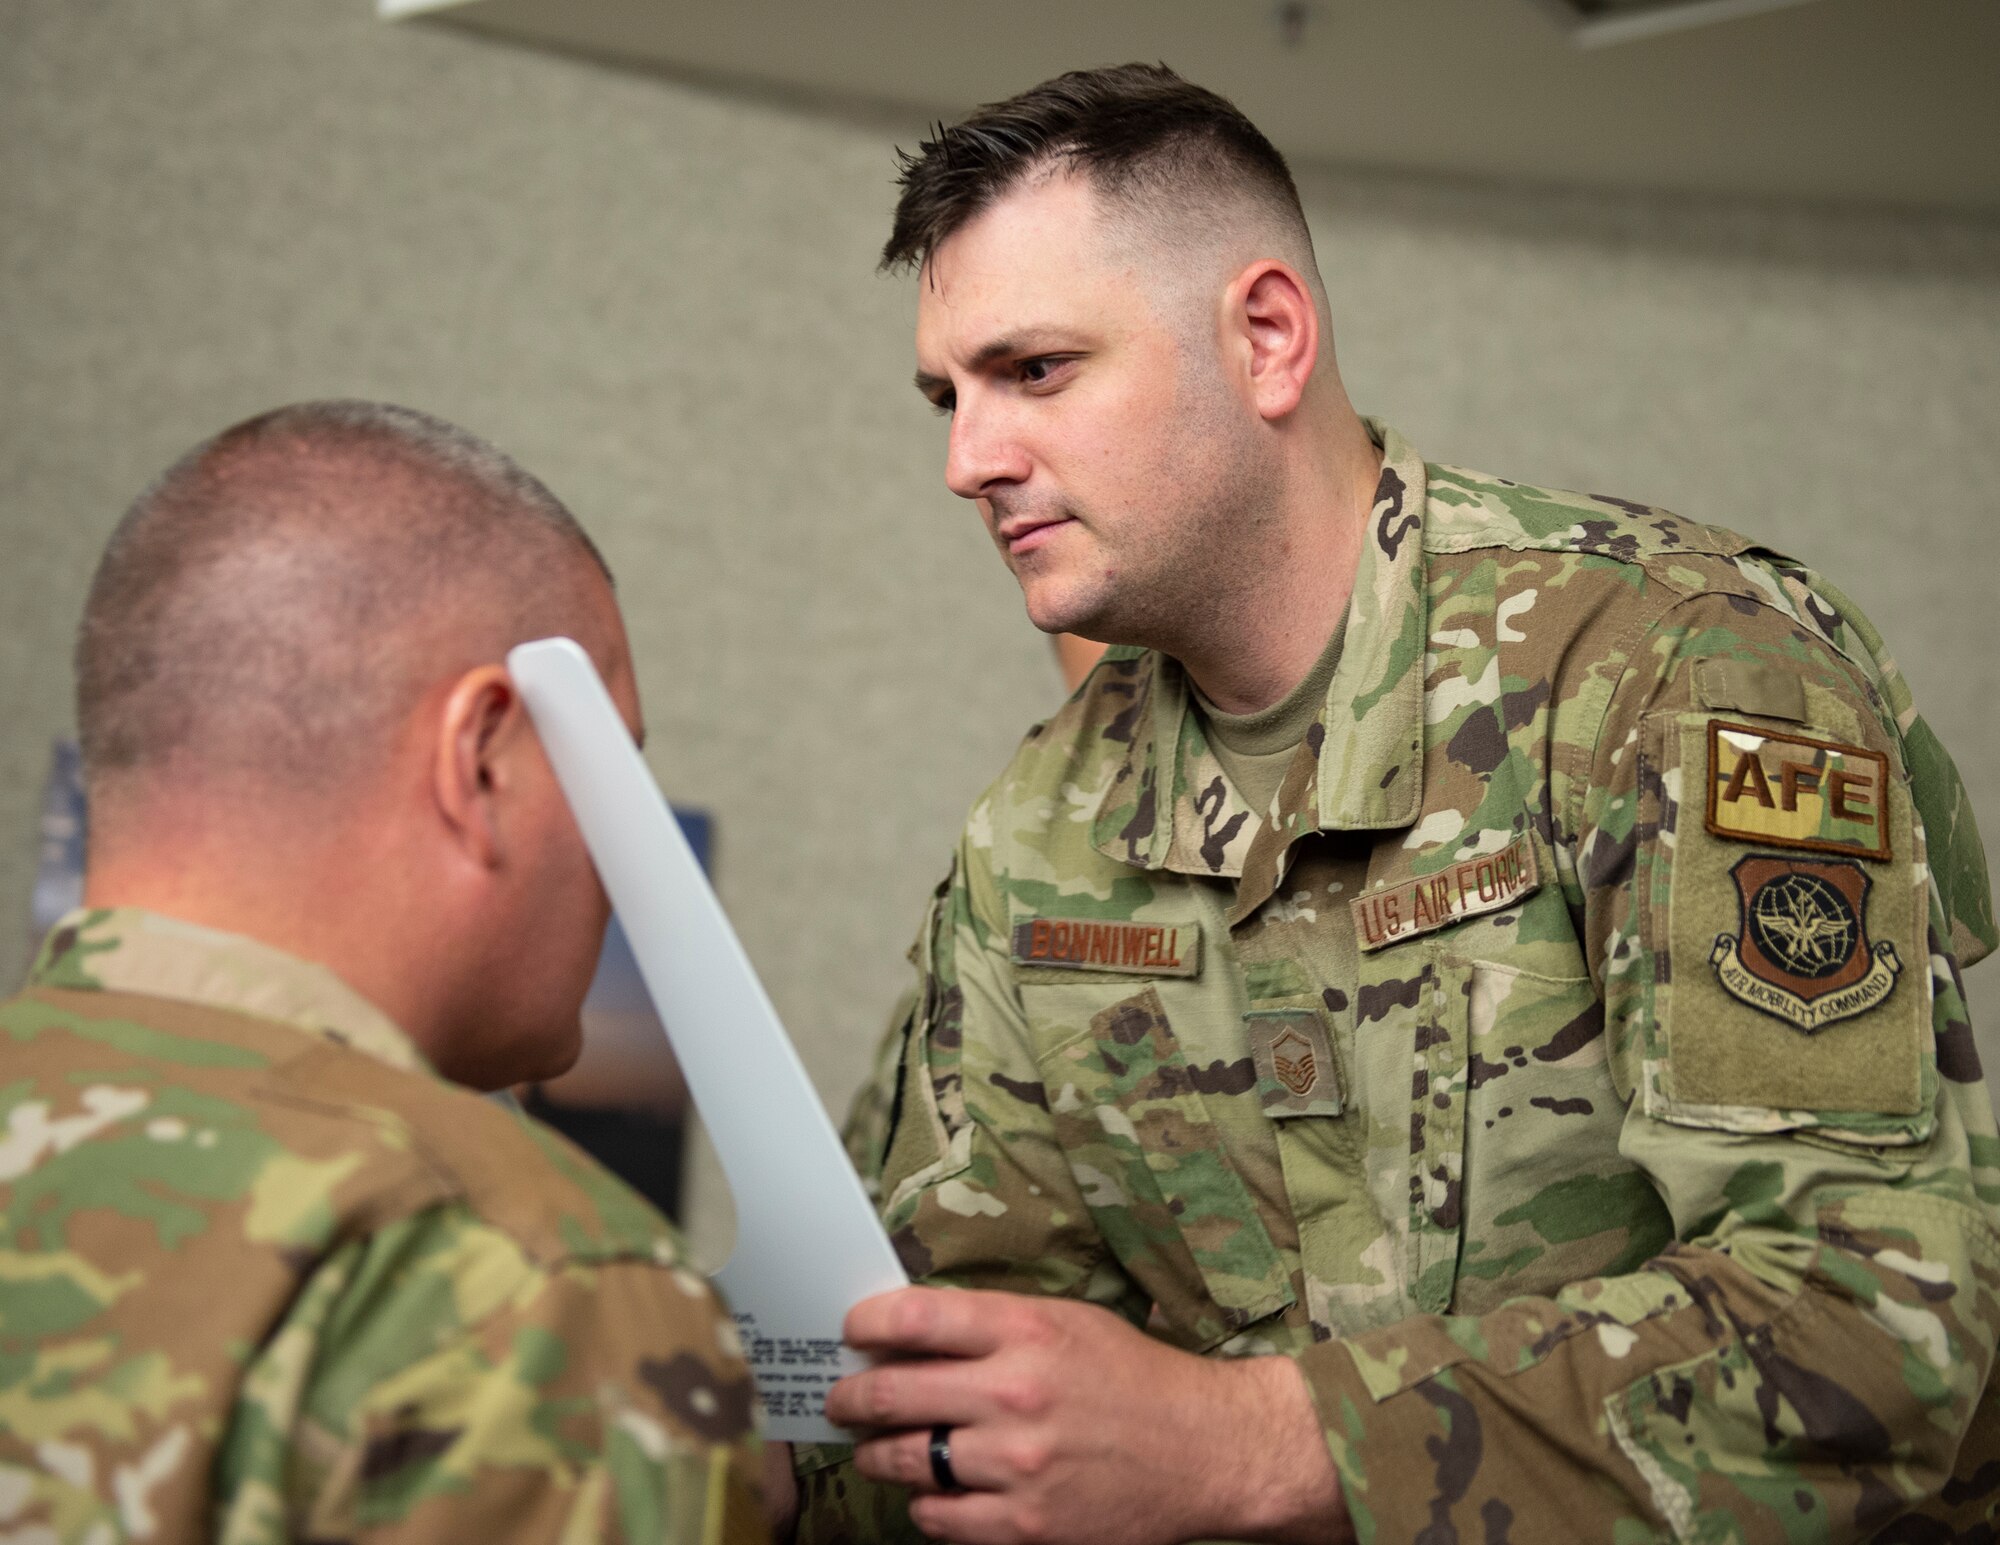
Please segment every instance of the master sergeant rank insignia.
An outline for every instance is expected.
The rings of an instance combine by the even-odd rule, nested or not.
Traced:
[[[1311,1041],[1295,1028],[1287,1027],[1281,1035],[1271,1042],[1275,1077],[1295,1095],[1304,1096],[1309,1094],[1318,1081],[1317,1055]]]
[[[1301,1116],[1339,1116],[1343,1109],[1343,1092],[1338,1066],[1326,1025],[1313,1010],[1253,1010],[1245,1014],[1245,1026],[1256,1072],[1259,1108],[1273,1120]]]
[[[1738,861],[1730,871],[1738,889],[1740,932],[1716,936],[1709,960],[1723,989],[1744,1003],[1783,1020],[1807,1036],[1872,1009],[1890,997],[1902,966],[1891,942],[1870,946],[1866,931],[1866,902],[1872,880],[1854,860],[1806,860],[1754,853]]]

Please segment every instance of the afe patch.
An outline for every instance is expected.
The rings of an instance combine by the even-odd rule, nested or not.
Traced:
[[[1888,762],[1884,755],[1853,746],[1713,720],[1708,723],[1708,782],[1706,828],[1712,835],[1738,841],[1882,861],[1891,857],[1887,804]]]
[[[1866,929],[1867,899],[1872,882],[1859,863],[1851,860],[1801,860],[1757,854],[1740,859],[1730,871],[1739,895],[1739,932],[1717,935],[1709,959],[1722,988],[1734,998],[1781,1019],[1807,1035],[1870,1010],[1889,998],[1902,967],[1892,942],[1871,945]]]
[[[1350,902],[1360,949],[1370,951],[1447,926],[1462,919],[1502,909],[1528,896],[1541,885],[1535,851],[1529,838],[1522,835],[1500,852],[1457,862],[1441,871],[1369,892]]]
[[[1150,977],[1198,975],[1201,937],[1198,923],[1158,924],[1057,917],[1038,917],[1016,923],[1012,929],[1010,957],[1016,965],[1079,971],[1108,972]]]

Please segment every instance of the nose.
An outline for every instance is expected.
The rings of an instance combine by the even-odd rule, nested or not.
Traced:
[[[967,401],[969,393],[960,392],[951,425],[945,475],[947,486],[957,495],[968,500],[989,497],[996,486],[1026,481],[1031,467],[1023,442],[1000,405]]]

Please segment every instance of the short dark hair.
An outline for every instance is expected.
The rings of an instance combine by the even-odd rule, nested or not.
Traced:
[[[388,404],[340,400],[299,403],[241,422],[193,448],[138,496],[114,531],[90,587],[76,645],[77,718],[86,782],[95,804],[104,785],[163,768],[250,771],[294,788],[316,786],[381,753],[380,736],[455,648],[489,649],[566,627],[578,614],[578,574],[609,573],[597,549],[555,494],[494,446],[430,414]]]
[[[1294,181],[1282,155],[1243,113],[1224,97],[1183,79],[1163,64],[1131,64],[1065,73],[1003,102],[987,104],[956,125],[939,125],[914,153],[898,150],[900,193],[891,234],[882,252],[882,269],[920,268],[943,242],[1029,175],[1051,166],[1088,175],[1101,193],[1134,204],[1157,192],[1184,195],[1190,186],[1258,195],[1305,232],[1305,218]]]

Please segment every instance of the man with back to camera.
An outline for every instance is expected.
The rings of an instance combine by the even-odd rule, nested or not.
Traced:
[[[1432,463],[1348,405],[1300,202],[1279,154],[1230,104],[1153,66],[1067,74],[942,132],[907,161],[885,265],[918,267],[917,386],[951,420],[946,483],[977,505],[1037,624],[1119,644],[977,804],[915,948],[922,986],[876,1107],[883,1214],[914,1277],[975,1292],[914,1288],[857,1306],[848,1337],[888,1361],[837,1386],[828,1410],[863,1441],[799,1454],[803,1541],[931,1536],[954,1541],[1875,1539],[1978,1539],[2000,1503],[2000,1423],[1987,1384],[2000,1317],[1994,1129],[1956,971],[1995,944],[1983,859],[1956,774],[1862,614],[1807,568],[1736,536],[1626,501],[1551,491]]]
[[[18,1539],[746,1541],[767,1537],[755,1490],[752,1387],[729,1323],[661,1217],[576,1149],[475,1092],[557,1072],[571,1063],[609,909],[567,805],[501,662],[513,643],[567,633],[587,648],[636,736],[640,707],[610,572],[574,518],[539,482],[491,446],[426,414],[362,402],[322,402],[284,408],[236,426],[193,450],[139,497],[114,534],[91,588],[77,649],[79,726],[91,816],[84,907],[51,933],[24,992],[0,1008],[7,1074],[0,1095],[0,1522]]]

